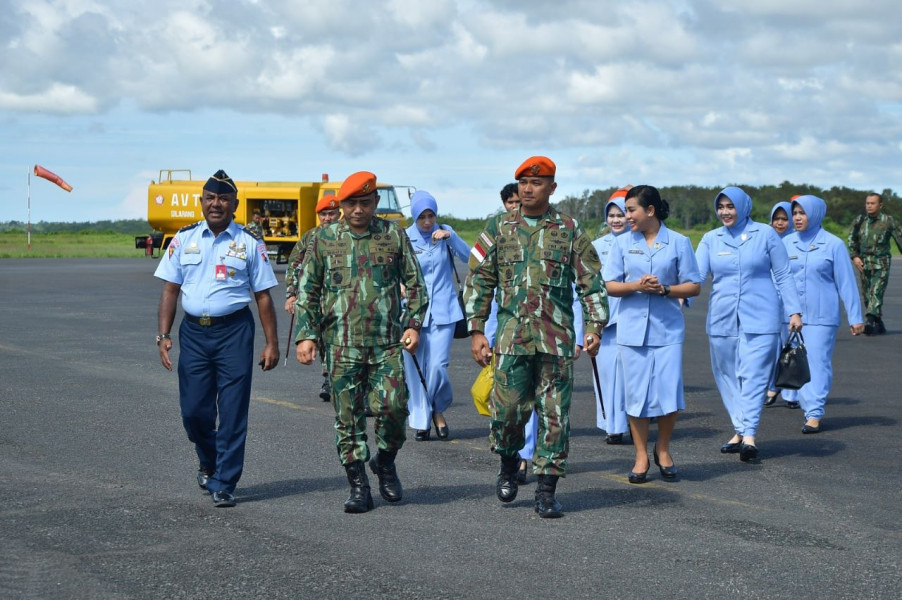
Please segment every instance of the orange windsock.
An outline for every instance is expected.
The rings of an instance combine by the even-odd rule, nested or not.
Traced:
[[[67,192],[71,192],[74,188],[59,176],[52,172],[44,168],[39,165],[35,165],[34,170],[34,174],[39,177],[46,179],[56,184]]]

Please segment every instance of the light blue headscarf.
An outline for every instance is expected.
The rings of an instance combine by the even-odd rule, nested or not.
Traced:
[[[624,198],[618,197],[611,200],[605,205],[604,211],[604,215],[605,223],[607,220],[607,216],[611,205],[617,206],[624,214],[626,214]],[[621,232],[617,233],[612,230],[611,231],[616,237],[630,230],[629,226],[626,226]]]
[[[716,214],[718,200],[722,194],[730,199],[737,211],[737,222],[731,227],[727,228],[731,235],[736,236],[740,234],[744,229],[749,220],[752,208],[752,201],[748,194],[738,187],[730,186],[723,189],[715,198],[714,203],[715,212]]]
[[[780,237],[784,237],[794,231],[794,226],[792,218],[791,202],[783,201],[774,205],[771,211],[770,218],[772,223],[775,212],[779,209],[783,209],[785,212],[789,221],[789,225],[787,229]]]
[[[437,203],[434,197],[426,191],[422,190],[417,190],[411,197],[411,214],[415,223],[424,210],[432,210],[438,217]],[[417,225],[417,229],[426,241],[431,238],[431,234],[437,229],[437,220],[433,225],[432,229],[427,232],[421,230]]]
[[[798,234],[801,240],[807,242],[811,241],[822,228],[822,223],[826,215],[826,204],[824,200],[818,197],[811,195],[802,195],[792,202],[793,208],[797,203],[806,214],[808,221],[808,227],[803,231],[799,231]]]

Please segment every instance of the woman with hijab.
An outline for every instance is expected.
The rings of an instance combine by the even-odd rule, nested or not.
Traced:
[[[606,431],[606,444],[621,445],[623,434],[629,429],[625,409],[625,396],[622,371],[617,350],[617,307],[621,298],[609,297],[609,320],[602,333],[601,348],[596,359],[599,385],[593,385],[596,399],[597,416],[596,421],[597,427]],[[624,187],[613,193],[605,207],[604,213],[610,232],[593,242],[603,267],[608,258],[611,248],[618,237],[627,232],[627,226],[624,199],[630,187]]]
[[[469,254],[469,247],[450,227],[437,225],[437,202],[429,192],[419,190],[411,198],[411,210],[414,223],[406,231],[422,269],[429,301],[428,309],[422,323],[420,342],[415,355],[426,384],[424,388],[413,359],[408,353],[404,353],[405,375],[410,395],[408,406],[410,427],[416,430],[415,441],[425,441],[429,439],[432,425],[435,425],[437,436],[441,439],[449,438],[449,428],[443,414],[452,402],[452,390],[447,370],[451,345],[456,322],[464,317],[458,301],[452,259],[452,254],[466,261]]]
[[[865,331],[858,288],[848,250],[841,239],[821,228],[826,212],[826,203],[820,198],[805,194],[792,201],[792,215],[795,232],[784,238],[783,243],[787,251],[792,274],[800,294],[805,327],[805,345],[807,349],[811,380],[798,391],[797,396],[806,420],[801,430],[803,434],[812,434],[820,432],[826,401],[832,382],[832,357],[840,320],[839,299],[843,302],[852,335],[856,336]]]
[[[603,267],[603,276],[609,297],[620,297],[617,313],[617,348],[621,361],[625,393],[625,406],[636,454],[634,465],[628,476],[629,483],[645,484],[650,464],[647,448],[650,418],[657,417],[658,437],[653,451],[654,461],[665,480],[674,480],[677,475],[677,469],[670,451],[670,440],[679,410],[685,409],[682,380],[682,355],[685,326],[679,299],[698,296],[702,279],[688,238],[667,228],[664,223],[670,208],[653,186],[642,185],[631,188],[626,195],[624,205],[630,232],[618,237],[612,246]]]
[[[794,231],[791,220],[791,203],[785,201],[776,203],[772,208],[771,213],[771,226],[781,239]],[[794,402],[793,390],[778,390],[774,384],[774,374],[772,374],[766,394],[764,405],[769,406],[773,405],[776,401],[778,396],[782,393],[788,407],[791,408],[798,408],[798,402]],[[777,356],[774,360],[775,364],[780,351],[788,336],[789,333],[787,328],[781,328],[780,342],[778,345]],[[783,314],[782,299],[781,306],[778,314]],[[792,197],[792,201],[799,196],[797,195]]]
[[[722,226],[704,235],[695,253],[703,279],[713,277],[706,326],[709,342],[713,375],[735,433],[721,448],[721,453],[738,453],[741,461],[748,462],[758,458],[756,436],[763,405],[762,398],[769,384],[780,339],[780,330],[785,319],[793,331],[802,327],[800,302],[791,274],[785,249],[779,237],[771,227],[751,220],[752,200],[741,188],[731,186],[724,189],[715,198],[714,207]],[[786,315],[781,314],[781,297]]]

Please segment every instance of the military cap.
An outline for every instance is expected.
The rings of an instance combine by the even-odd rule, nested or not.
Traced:
[[[340,188],[336,199],[339,203],[351,197],[368,195],[376,190],[376,175],[370,172],[365,171],[361,171],[352,174],[344,180]]]
[[[555,163],[548,158],[543,156],[535,156],[528,159],[521,164],[515,172],[515,179],[519,179],[524,176],[541,177],[554,177],[556,169]]]
[[[333,194],[328,194],[330,195],[325,195],[320,199],[315,208],[315,212],[318,213],[324,210],[333,209],[339,209],[339,204],[337,200],[337,196]]]
[[[218,195],[237,193],[237,188],[234,182],[224,171],[220,169],[214,175],[210,177],[204,185],[202,190],[211,192]]]

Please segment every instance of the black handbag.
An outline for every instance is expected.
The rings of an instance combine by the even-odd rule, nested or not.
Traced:
[[[775,381],[774,386],[781,389],[798,390],[811,380],[810,371],[804,340],[801,332],[793,331],[789,336],[781,351],[776,366]]]
[[[447,246],[450,263],[456,279],[458,291],[457,296],[463,318],[455,323],[454,335],[454,339],[463,339],[469,337],[468,325],[463,295],[462,285],[457,272],[453,253],[449,244]]]

